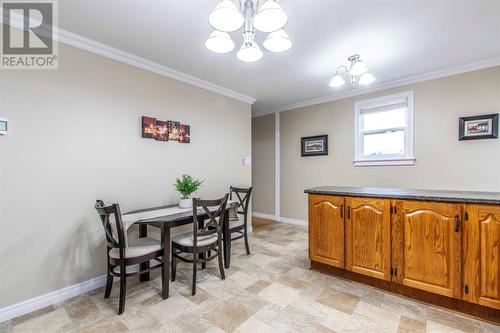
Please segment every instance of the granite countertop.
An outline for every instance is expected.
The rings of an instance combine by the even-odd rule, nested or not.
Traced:
[[[423,200],[449,202],[457,202],[491,204],[500,204],[500,192],[487,192],[465,191],[432,190],[414,189],[383,188],[373,187],[354,187],[332,186],[323,186],[307,189],[303,192],[310,194],[336,195],[347,196],[390,198],[400,199]]]

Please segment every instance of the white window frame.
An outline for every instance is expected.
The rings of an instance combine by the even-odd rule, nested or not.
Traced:
[[[353,162],[354,166],[382,166],[405,165],[414,165],[416,161],[414,153],[414,137],[415,133],[414,124],[414,91],[408,91],[406,92],[355,102],[354,123],[355,123],[354,138],[355,145],[354,160]],[[361,110],[371,108],[381,107],[392,104],[407,102],[406,124],[404,128],[405,132],[405,156],[372,157],[368,158],[363,155],[363,133],[360,120]]]

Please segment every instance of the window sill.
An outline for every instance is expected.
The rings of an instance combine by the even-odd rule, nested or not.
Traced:
[[[352,164],[356,167],[371,166],[408,166],[415,165],[417,159],[413,158],[405,158],[403,159],[385,159],[363,160],[354,160]]]

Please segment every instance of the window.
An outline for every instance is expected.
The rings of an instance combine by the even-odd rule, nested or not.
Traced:
[[[368,100],[360,101],[355,103],[355,155],[354,166],[360,166],[389,165],[413,165],[415,162],[413,136],[414,132],[413,99],[413,92],[406,92],[400,94],[392,95]]]

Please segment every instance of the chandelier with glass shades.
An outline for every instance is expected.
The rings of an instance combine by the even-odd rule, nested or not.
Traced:
[[[360,57],[357,53],[348,57],[350,64],[349,68],[344,65],[339,66],[336,71],[336,73],[329,83],[329,87],[337,88],[342,86],[345,84],[345,80],[341,73],[349,77],[351,84],[356,85],[358,84],[363,85],[367,85],[375,81],[374,75],[369,72],[366,63],[360,60]]]
[[[216,53],[226,53],[230,52],[235,48],[235,44],[228,33],[243,29],[243,43],[237,54],[238,59],[247,62],[253,62],[257,61],[263,57],[263,53],[255,39],[256,30],[269,34],[263,43],[264,48],[271,52],[283,52],[289,50],[292,46],[292,42],[287,34],[283,29],[288,20],[288,16],[281,7],[275,0],[268,0],[260,4],[261,0],[254,1],[250,0],[239,0],[239,7],[231,0],[221,0],[209,16],[209,23],[215,29],[210,35],[205,44],[208,49]]]

